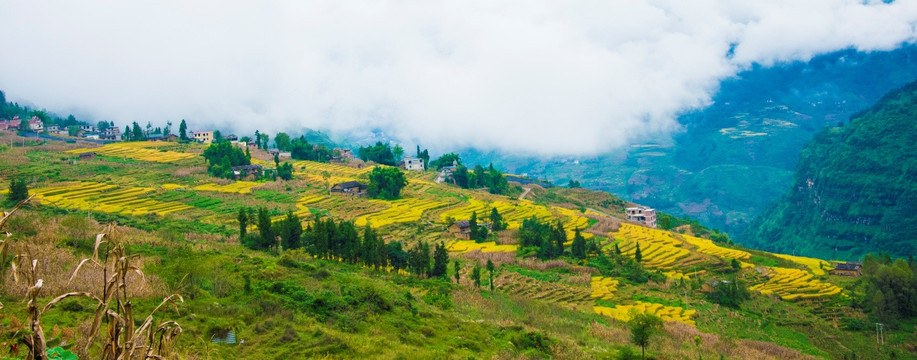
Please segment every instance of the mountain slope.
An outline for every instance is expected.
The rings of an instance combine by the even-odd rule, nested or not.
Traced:
[[[494,152],[461,151],[467,163],[493,164],[514,173],[524,173],[565,185],[570,178],[579,180],[584,187],[609,191],[626,199],[649,205],[668,213],[695,217],[706,225],[738,235],[753,217],[778,198],[792,182],[792,174],[800,151],[825,124],[833,126],[875,103],[884,94],[917,78],[917,47],[911,46],[889,52],[863,53],[850,50],[817,57],[806,63],[800,62],[767,68],[757,67],[741,73],[735,78],[724,81],[709,107],[683,115],[678,119],[685,130],[671,138],[651,139],[627,149],[591,157],[571,157],[547,159],[512,157]],[[750,170],[754,181],[748,181]]]
[[[917,250],[917,162],[913,145],[917,135],[917,81],[886,95],[872,108],[853,116],[849,125],[824,129],[801,151],[791,191],[763,213],[749,228],[744,237],[744,242],[751,246],[792,253],[855,259],[868,252],[888,251],[894,255],[905,256],[912,254]]]

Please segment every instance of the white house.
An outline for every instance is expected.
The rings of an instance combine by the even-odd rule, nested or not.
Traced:
[[[409,156],[404,158],[404,165],[406,170],[413,171],[425,171],[424,163],[423,159],[416,158]]]

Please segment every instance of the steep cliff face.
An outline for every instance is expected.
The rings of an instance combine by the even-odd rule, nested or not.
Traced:
[[[843,259],[855,259],[868,252],[887,251],[894,255],[905,256],[917,253],[917,81],[887,94],[873,107],[851,117],[850,123],[839,127],[828,128],[816,135],[800,154],[791,190],[769,208],[751,224],[741,239],[746,245],[789,253]]]

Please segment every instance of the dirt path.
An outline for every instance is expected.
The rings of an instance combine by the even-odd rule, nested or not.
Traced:
[[[531,190],[531,188],[523,188],[525,191],[519,196],[519,200],[524,200],[524,199]]]

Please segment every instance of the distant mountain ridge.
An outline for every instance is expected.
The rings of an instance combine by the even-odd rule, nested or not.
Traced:
[[[742,237],[743,243],[758,248],[795,254],[843,259],[857,259],[865,253],[888,251],[893,256],[905,257],[917,253],[917,151],[914,146],[917,139],[917,82],[913,82],[886,95],[870,109],[854,115],[848,125],[823,129],[801,152],[791,190],[753,222]]]

